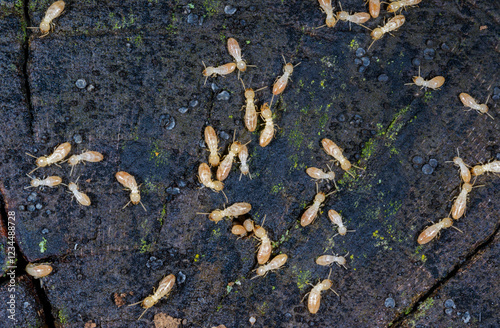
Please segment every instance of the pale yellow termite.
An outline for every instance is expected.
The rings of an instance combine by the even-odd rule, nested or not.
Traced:
[[[251,132],[255,131],[257,124],[257,114],[255,102],[255,92],[265,89],[266,87],[261,88],[255,91],[250,88],[246,88],[244,82],[240,79],[242,83],[243,87],[245,91],[244,95],[246,100],[245,110],[244,121],[245,127]]]
[[[342,235],[342,236],[346,234],[348,231],[344,224],[343,223],[341,215],[336,211],[332,209],[328,211],[328,215],[332,223],[338,226],[338,234]],[[352,232],[354,230],[349,230],[349,232]]]
[[[451,214],[453,219],[457,220],[464,214],[466,207],[467,197],[468,193],[470,193],[472,189],[472,185],[470,183],[466,182],[462,184],[462,189],[460,193],[456,199],[453,205],[451,210]]]
[[[320,6],[322,10],[326,15],[325,24],[329,27],[334,27],[337,21],[335,16],[333,13],[333,8],[331,2],[331,0],[318,0]]]
[[[218,181],[224,181],[228,176],[231,170],[233,161],[240,151],[242,145],[239,141],[235,141],[230,146],[228,155],[226,155],[220,164],[217,170],[216,176]]]
[[[209,214],[209,219],[217,223],[223,219],[225,217],[230,217],[228,218],[237,217],[246,214],[252,209],[251,204],[244,202],[238,202],[240,203],[235,203],[232,205],[228,207],[223,210],[218,210],[220,209],[215,210],[210,213],[197,213],[200,214]]]
[[[58,17],[63,13],[65,6],[65,2],[63,1],[56,1],[50,6],[49,7],[46,12],[44,17],[41,22],[39,28],[42,34],[40,38],[47,36],[54,27],[55,25],[52,21]],[[38,27],[28,27],[30,28],[34,28],[36,29]]]
[[[453,225],[453,221],[449,218],[445,218],[440,221],[439,222],[425,228],[419,236],[417,242],[422,245],[427,243],[437,236],[438,234],[442,229],[451,227]]]
[[[486,164],[474,166],[471,171],[472,175],[477,176],[481,175],[487,172],[496,173],[500,173],[500,161],[496,160]]]
[[[207,126],[204,131],[205,141],[209,150],[210,153],[209,157],[209,161],[210,165],[214,167],[218,165],[220,161],[220,158],[218,152],[218,140],[217,135],[215,131],[212,126]]]
[[[346,269],[347,269],[345,266],[346,262],[346,258],[344,257],[348,255],[348,252],[345,256],[340,256],[334,255],[323,255],[317,258],[316,260],[316,264],[323,266],[329,266],[335,263],[340,266],[342,266]]]
[[[310,293],[308,293],[309,295],[307,305],[308,303],[308,309],[311,314],[314,314],[318,312],[320,306],[321,300],[321,292],[330,289],[338,296],[340,297],[339,294],[332,289],[331,288],[333,284],[331,280],[328,278],[329,279],[325,279],[314,286]]]
[[[322,140],[322,144],[323,148],[327,154],[331,156],[340,163],[342,169],[348,173],[353,176],[353,174],[349,172],[349,171],[352,166],[352,165],[348,159],[343,155],[343,150],[338,146],[331,140],[326,138],[325,138],[323,139]]]
[[[157,303],[160,299],[164,297],[168,297],[175,284],[175,279],[176,281],[175,275],[171,274],[163,278],[160,282],[157,290],[153,294],[148,296],[142,301],[128,305],[133,306],[141,303],[141,306],[145,309],[138,319],[138,320],[144,315],[146,311]]]
[[[67,160],[69,165],[72,166],[70,174],[71,176],[74,166],[76,165],[82,161],[93,162],[99,162],[103,160],[103,155],[100,153],[96,151],[86,151],[79,155],[73,155]]]
[[[269,106],[272,106],[273,99],[275,95],[278,95],[282,93],[285,89],[292,73],[293,73],[294,67],[298,66],[300,63],[296,64],[295,66],[290,63],[287,63],[283,55],[283,59],[285,63],[285,65],[283,69],[284,72],[282,76],[278,78],[276,82],[274,83],[272,93],[273,95],[271,101],[271,105]]]
[[[369,11],[372,18],[376,18],[379,16],[380,10],[380,0],[368,0],[369,4]]]
[[[30,263],[26,266],[25,270],[28,274],[37,279],[44,277],[50,274],[53,270],[52,266],[50,264],[44,263]]]
[[[209,166],[205,163],[201,163],[198,170],[198,176],[201,183],[205,186],[217,192],[222,190],[224,188],[224,184],[221,182],[216,180],[212,180],[211,176],[212,174]]]
[[[236,64],[234,63],[229,63],[216,67],[211,66],[207,67],[205,66],[204,62],[202,62],[205,68],[202,74],[206,77],[204,85],[206,82],[209,76],[214,77],[217,75],[226,75],[232,73],[236,68]]]
[[[330,169],[332,168],[328,167],[330,171],[326,172],[318,168],[314,167],[310,167],[306,169],[306,173],[312,178],[318,180],[329,180],[333,181],[336,187],[337,187],[335,180],[335,173]]]
[[[136,205],[140,203],[145,211],[147,211],[146,210],[143,204],[142,204],[140,195],[139,188],[135,179],[135,177],[126,172],[122,171],[115,173],[115,176],[119,183],[123,185],[126,188],[130,190],[130,200],[123,208],[127,207],[130,203]]]
[[[347,11],[343,11],[341,4],[339,2],[341,11],[337,13],[337,17],[338,19],[343,21],[347,21],[360,25],[364,23],[370,19],[370,14],[363,12],[356,13],[352,15],[350,15]]]
[[[331,194],[326,195],[322,192],[317,192],[314,198],[313,205],[310,206],[303,214],[301,218],[301,226],[304,227],[310,224],[311,224],[318,214],[320,208],[325,200],[327,196]]]
[[[91,204],[91,202],[88,196],[84,193],[79,191],[77,186],[76,183],[70,182],[67,186],[70,191],[71,192],[72,192],[75,198],[78,202],[79,203],[84,206],[90,206]]]
[[[51,187],[58,185],[62,183],[62,179],[58,176],[50,176],[44,179],[42,179],[34,178],[28,175],[31,179],[30,186],[24,188],[26,189],[46,186]]]
[[[265,126],[261,133],[259,141],[259,143],[261,147],[265,147],[271,142],[275,132],[274,128],[274,124],[272,116],[272,112],[269,107],[267,103],[264,103],[261,108],[261,113],[260,113],[262,118],[265,122]]]
[[[233,58],[234,58],[236,62],[236,66],[240,72],[245,72],[247,68],[247,66],[245,62],[242,58],[241,51],[241,49],[237,41],[233,38],[229,38],[227,43],[228,51]]]
[[[247,231],[243,225],[242,225],[237,224],[232,226],[231,233],[240,237],[243,237],[247,235]]]
[[[488,107],[486,104],[488,102],[489,98],[489,96],[485,103],[485,104],[478,104],[476,100],[466,93],[460,93],[459,97],[464,106],[469,107],[472,109],[476,110],[478,113],[483,114],[487,114],[490,118],[494,119],[488,112]]]
[[[387,11],[390,12],[396,12],[401,9],[407,6],[414,6],[420,3],[423,0],[401,0],[399,1],[395,1],[389,4],[388,8],[387,6]]]
[[[241,145],[241,148],[238,154],[238,157],[241,163],[240,166],[240,172],[241,170],[240,179],[241,181],[241,175],[249,175],[250,179],[252,178],[250,173],[249,171],[249,167],[247,162],[249,157],[248,148],[245,146],[247,145]]]
[[[276,270],[283,266],[287,261],[288,257],[286,254],[280,254],[275,257],[267,264],[261,266],[256,269],[257,276],[252,278],[253,279],[259,276],[264,276],[268,273],[267,272],[272,270]]]
[[[255,227],[254,225],[254,221],[250,219],[246,219],[243,223],[243,225],[247,232],[251,232],[254,231]]]
[[[63,161],[63,159],[67,156],[71,149],[71,143],[67,142],[57,146],[53,153],[51,155],[44,157],[46,156],[39,157],[36,161],[37,168],[36,168],[29,173],[30,174],[39,168],[49,166],[57,163]],[[36,158],[36,157],[28,153],[25,153],[28,155],[32,157]]]
[[[261,243],[257,254],[257,260],[259,264],[265,264],[269,259],[272,251],[272,247],[270,238],[268,237],[267,232],[262,226],[255,226],[254,232],[256,238],[260,239]],[[265,222],[265,217],[264,220]]]
[[[381,38],[382,38],[385,33],[388,33],[397,29],[403,25],[405,21],[405,17],[402,15],[396,15],[387,22],[384,26],[376,28],[372,31],[371,36],[374,40],[368,49],[372,46],[375,41],[380,39]]]
[[[457,156],[453,158],[453,163],[459,167],[461,179],[464,181],[462,182],[470,182],[471,178],[471,172],[463,160],[463,159]]]
[[[440,88],[444,83],[446,79],[442,76],[437,76],[429,80],[426,80],[420,76],[420,66],[419,69],[419,75],[413,77],[413,83],[408,83],[404,85],[410,85],[414,84],[421,87],[422,88],[430,88],[435,90]]]

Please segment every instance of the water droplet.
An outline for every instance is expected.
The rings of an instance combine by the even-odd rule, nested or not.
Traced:
[[[86,87],[87,85],[87,81],[86,83],[85,79],[78,79],[75,84],[78,88],[82,89]]]
[[[384,303],[385,307],[390,308],[394,308],[395,306],[395,300],[391,297],[387,298],[386,298]]]
[[[433,173],[434,169],[431,165],[427,164],[425,164],[422,168],[422,172],[427,175],[429,175]]]
[[[221,100],[226,101],[230,99],[230,95],[229,92],[225,91],[220,92],[217,96],[217,100]]]
[[[224,12],[229,15],[233,15],[237,10],[236,8],[230,5],[226,5],[224,9]]]

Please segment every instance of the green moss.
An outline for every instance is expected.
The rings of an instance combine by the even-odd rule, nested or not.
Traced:
[[[426,315],[427,310],[429,310],[434,304],[434,299],[431,297],[430,297],[423,302],[423,303],[419,305],[418,310],[415,316],[415,319],[419,320],[418,319]]]
[[[152,247],[152,245],[147,243],[146,240],[142,239],[141,240],[140,253],[145,253],[150,251]]]
[[[69,322],[69,317],[66,310],[64,308],[60,310],[59,309],[58,316],[60,323],[65,324]]]
[[[152,161],[156,167],[163,166],[167,164],[168,164],[168,162],[169,152],[165,149],[160,146],[160,142],[161,141],[158,140],[154,141],[150,150],[149,161]]]
[[[284,190],[284,187],[282,183],[279,183],[279,184],[272,186],[271,191],[269,191],[273,194],[277,194],[279,191]]]
[[[298,272],[295,266],[292,269],[294,272],[297,278],[297,287],[301,290],[307,287],[310,282],[310,280],[312,276],[311,272],[307,270],[306,271],[298,270]]]
[[[432,98],[432,92],[430,91],[426,91],[424,95],[424,101],[425,103],[429,102]]]
[[[299,126],[295,126],[288,134],[287,138],[288,138],[289,143],[293,146],[298,150],[301,146],[305,137],[304,133],[303,133],[301,128]]]
[[[41,242],[39,244],[41,254],[42,253],[44,253],[47,249],[47,240],[43,237]]]
[[[218,14],[218,13],[220,9],[220,1],[218,0],[204,0],[203,5],[207,13],[207,16],[210,17],[214,16],[214,15]]]
[[[161,226],[163,225],[164,221],[164,220],[166,217],[166,206],[168,205],[164,204],[161,212],[160,213],[160,217],[158,218],[158,222],[159,221]]]

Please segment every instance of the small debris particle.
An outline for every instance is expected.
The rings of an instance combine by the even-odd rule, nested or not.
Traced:
[[[37,203],[35,207],[36,207],[36,209],[40,210],[44,207],[43,206],[41,203]]]
[[[227,132],[223,131],[222,130],[219,134],[221,138],[225,140],[229,140],[230,136],[231,137]]]
[[[449,308],[448,308],[444,310],[445,314],[450,315],[454,314],[453,313],[453,309]]]
[[[192,13],[188,15],[187,20],[187,21],[189,24],[193,24],[193,25],[197,23],[198,21],[198,15],[194,14],[193,15]]]
[[[370,65],[370,58],[365,56],[366,57],[363,57],[361,58],[363,66],[367,66],[366,67]]]
[[[85,79],[78,79],[75,83],[76,86],[81,89],[85,88],[87,85],[87,81],[86,83]]]
[[[188,108],[186,107],[182,107],[177,110],[182,114],[186,113],[188,110]]]
[[[97,327],[96,323],[94,323],[91,321],[87,322],[86,321],[84,328],[95,328]]]
[[[154,322],[155,328],[177,328],[181,326],[181,323],[182,319],[179,319],[171,317],[162,312],[158,313],[154,316]]]
[[[168,130],[172,130],[175,126],[176,122],[175,123],[175,118],[169,114],[162,114],[160,117],[161,124],[164,128]]]
[[[78,144],[82,143],[83,139],[81,135],[79,134],[75,134],[73,137],[74,142]]]
[[[483,26],[480,26],[480,31],[485,30],[489,27],[485,25],[481,25]]]
[[[184,283],[186,279],[186,275],[181,271],[179,271],[179,273],[177,275],[177,283],[180,284]]]
[[[43,228],[41,232],[43,233],[41,234],[45,234],[49,233],[49,229],[45,228],[44,229]]]
[[[91,92],[92,91],[95,89],[95,86],[91,84],[87,87],[87,91]]]
[[[445,308],[456,308],[456,306],[453,300],[451,299],[447,299],[444,303]]]
[[[224,9],[224,12],[228,15],[233,15],[237,10],[236,8],[230,5],[226,5]]]
[[[193,100],[192,101],[191,100],[189,104],[191,107],[195,107],[199,104],[198,100]]]
[[[217,96],[217,100],[221,100],[226,101],[230,99],[230,95],[229,92],[228,92],[224,90],[225,91],[220,92]]]
[[[384,303],[385,307],[390,308],[394,308],[395,306],[395,300],[391,297],[387,297],[389,298],[386,298]]]
[[[252,326],[255,324],[256,320],[256,318],[252,316],[253,317],[250,317],[249,321]]]
[[[378,81],[381,82],[385,82],[389,80],[389,78],[386,74],[382,74],[378,76]]]
[[[126,304],[125,297],[128,295],[125,293],[120,293],[122,294],[114,293],[114,301],[116,306],[119,307],[120,307]]]
[[[214,92],[218,90],[219,90],[219,86],[215,83],[211,83],[211,87]]]
[[[157,270],[161,268],[163,266],[163,262],[162,260],[157,258],[153,256],[151,256],[145,265],[149,268],[153,270]]]
[[[469,323],[469,322],[471,318],[471,316],[468,311],[466,312],[465,312],[462,318],[462,319],[464,322],[465,323]]]
[[[226,328],[226,326],[224,325],[220,325],[216,327],[211,327],[214,328]]]
[[[431,165],[427,164],[425,164],[422,168],[422,172],[427,175],[429,175],[433,173],[434,169]]]
[[[180,189],[176,187],[171,187],[171,186],[166,189],[166,191],[167,193],[172,195],[176,195],[180,194]]]
[[[358,48],[356,51],[356,57],[363,57],[366,53],[366,51],[362,48]]]

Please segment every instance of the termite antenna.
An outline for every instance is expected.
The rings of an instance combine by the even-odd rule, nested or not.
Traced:
[[[207,74],[205,80],[204,84],[205,86],[208,78],[208,75]],[[205,66],[204,61],[202,61],[203,66],[204,66],[206,72],[206,64]]]
[[[254,91],[257,92],[267,88],[269,86],[265,86],[256,90]]]
[[[122,210],[126,208],[131,202],[130,200],[123,208],[122,206]]]
[[[141,303],[143,301],[141,301],[128,305],[129,306],[127,307],[134,306]]]
[[[371,50],[369,49],[371,48],[373,44],[376,40],[372,41],[372,42],[368,48],[367,50]]]
[[[322,28],[326,26],[326,24],[325,24],[323,25],[322,25],[318,27],[312,28],[314,29],[318,29]]]
[[[37,167],[28,173],[29,174],[30,174],[39,169],[41,167],[39,166]]]
[[[25,154],[31,157],[36,158],[37,158],[37,157],[29,153],[25,152]]]
[[[145,211],[146,213],[147,211],[145,207],[142,202],[141,200],[140,203],[141,205]]]
[[[352,173],[348,171],[344,171],[351,176],[353,178],[355,178],[355,175]]]
[[[226,203],[228,203],[228,198],[222,189],[221,191],[224,196],[226,200]]]
[[[354,167],[362,170],[365,170],[365,168],[360,167],[353,164],[350,164]]]
[[[141,318],[145,313],[148,309],[147,307],[142,313],[140,316],[137,320],[140,320]]]

